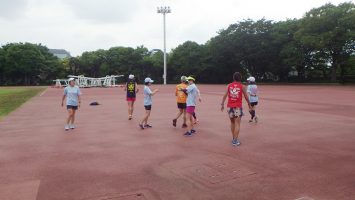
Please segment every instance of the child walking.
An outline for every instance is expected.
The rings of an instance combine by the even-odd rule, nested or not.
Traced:
[[[227,97],[228,97],[228,101],[227,105],[228,109],[228,114],[230,119],[231,125],[232,141],[232,145],[237,146],[241,144],[238,138],[239,137],[240,127],[241,117],[243,116],[242,101],[243,95],[249,106],[249,111],[251,108],[250,103],[247,95],[246,88],[241,82],[242,78],[241,74],[239,72],[235,72],[233,75],[233,79],[234,81],[232,83],[228,84],[227,89],[222,99],[221,108],[222,113],[224,110],[224,104]]]
[[[146,128],[151,128],[152,126],[148,124],[148,119],[150,115],[152,107],[152,96],[156,94],[158,91],[158,89],[156,89],[152,92],[150,88],[149,88],[154,81],[151,78],[147,77],[144,82],[145,82],[144,90],[143,95],[144,93],[144,105],[146,112],[139,126],[142,130]]]
[[[251,110],[249,112],[251,116],[251,119],[248,121],[251,122],[255,121],[256,124],[258,121],[258,117],[256,115],[256,107],[258,104],[258,94],[257,96],[258,89],[256,84],[255,79],[254,77],[250,77],[247,79],[248,83],[247,92],[249,96],[249,101],[251,106]]]
[[[75,129],[74,123],[75,121],[75,116],[76,112],[80,106],[81,102],[81,93],[79,87],[75,85],[75,79],[73,78],[69,78],[68,81],[69,81],[69,85],[64,89],[64,94],[62,98],[61,106],[63,107],[64,105],[64,101],[66,98],[66,105],[68,113],[68,116],[66,121],[65,130],[67,131],[70,129]]]

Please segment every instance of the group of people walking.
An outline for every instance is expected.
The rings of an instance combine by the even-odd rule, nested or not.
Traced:
[[[244,97],[248,105],[249,111],[251,117],[249,123],[258,122],[258,118],[256,115],[256,107],[258,104],[258,91],[254,76],[247,79],[248,86],[242,85],[242,75],[238,72],[233,73],[233,82],[228,85],[222,98],[221,107],[221,111],[224,111],[225,106],[225,102],[227,99],[227,112],[230,119],[230,125],[232,136],[232,145],[239,146],[241,143],[239,139],[239,135],[241,119],[244,114],[242,103]],[[202,102],[200,90],[198,88],[195,83],[195,78],[191,76],[187,77],[182,75],[180,84],[176,85],[175,92],[178,111],[175,118],[172,121],[172,125],[176,128],[178,119],[181,117],[183,118],[182,128],[186,129],[185,136],[191,136],[197,131],[194,127],[198,121],[196,117],[196,109],[197,101]],[[68,112],[68,116],[66,121],[65,130],[67,131],[75,128],[74,123],[76,110],[80,107],[81,99],[81,93],[79,87],[75,85],[75,78],[69,78],[69,85],[64,90],[64,94],[62,98],[62,106],[64,106],[64,101],[66,98],[66,105]],[[143,130],[147,128],[152,128],[152,125],[148,123],[152,108],[152,97],[160,91],[156,89],[152,91],[150,87],[155,81],[148,77],[144,81],[144,87],[143,92],[145,113],[139,124],[139,128]],[[133,74],[129,75],[127,83],[123,86],[126,93],[126,98],[128,106],[128,121],[133,119],[134,104],[136,100],[136,96],[139,91],[138,85]]]

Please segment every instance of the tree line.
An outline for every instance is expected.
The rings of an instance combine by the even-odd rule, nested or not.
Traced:
[[[291,19],[277,22],[265,19],[255,20],[247,19],[231,25],[225,29],[220,30],[217,35],[204,44],[188,41],[171,50],[168,55],[168,83],[178,82],[180,75],[194,75],[200,83],[224,83],[231,80],[231,74],[236,71],[242,72],[245,76],[252,75],[262,82],[272,81],[289,82],[343,82],[355,80],[355,6],[351,1],[337,5],[327,4],[309,11],[300,19]],[[149,75],[158,82],[162,82],[163,66],[163,51],[156,49],[150,50],[143,46],[134,48],[128,47],[113,47],[109,49],[86,52],[79,56],[61,60],[49,53],[48,48],[40,44],[20,43],[11,43],[0,47],[0,85],[25,85],[48,84],[52,79],[65,77],[70,74],[98,77],[114,74],[122,74],[126,75],[133,73],[140,80]]]

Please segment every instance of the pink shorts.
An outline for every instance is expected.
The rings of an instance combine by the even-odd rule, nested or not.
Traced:
[[[186,112],[190,114],[193,114],[195,111],[195,106],[187,106],[186,108]]]

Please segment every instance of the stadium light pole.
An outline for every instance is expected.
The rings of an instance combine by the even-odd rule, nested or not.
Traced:
[[[168,84],[167,83],[167,72],[166,55],[166,14],[171,13],[171,10],[169,6],[168,7],[164,6],[165,7],[158,7],[157,9],[157,13],[163,14],[163,23],[164,39],[164,75],[163,73],[164,85]]]

